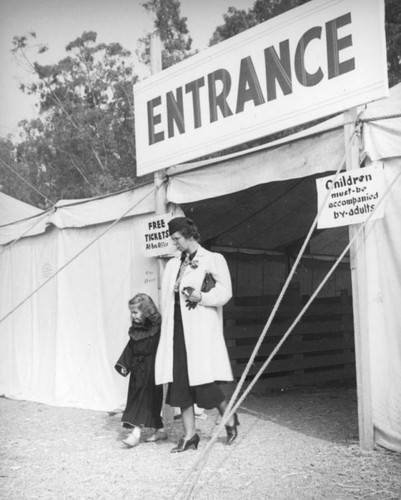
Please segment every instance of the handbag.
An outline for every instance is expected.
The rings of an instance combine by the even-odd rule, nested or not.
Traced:
[[[215,287],[216,283],[216,281],[211,273],[207,272],[209,273],[206,273],[200,290],[201,292],[206,293],[210,291],[211,289]],[[189,300],[186,300],[186,307],[189,309],[193,309],[197,306],[197,302],[193,302]],[[188,293],[192,293],[193,289],[190,287],[186,287],[187,294]],[[191,290],[187,289],[191,288]]]
[[[213,276],[210,272],[207,272],[205,275],[200,291],[203,292],[207,293],[208,292],[213,288],[215,287],[216,283],[216,281]]]

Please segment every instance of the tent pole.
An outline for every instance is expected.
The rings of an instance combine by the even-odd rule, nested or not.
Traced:
[[[374,446],[374,440],[372,410],[369,335],[369,327],[366,320],[366,301],[363,295],[366,290],[365,266],[366,258],[365,235],[363,230],[350,249],[350,258],[353,304],[354,328],[357,392],[359,435],[360,447],[365,450],[372,450]],[[360,169],[359,156],[360,139],[358,133],[352,142],[350,142],[356,129],[357,111],[355,107],[344,112],[344,133],[346,152],[346,171]],[[349,235],[350,239],[358,232],[359,225],[354,224],[349,226]]]
[[[155,201],[155,211],[156,215],[164,214],[167,210],[166,197],[166,190],[163,182],[165,174],[165,170],[159,170],[154,173]],[[151,74],[154,75],[162,70],[162,48],[159,33],[157,30],[152,33],[150,40],[150,52]],[[160,305],[161,293],[161,283],[164,267],[164,263],[162,259],[157,259],[158,265],[158,274],[157,278],[158,288],[158,295],[159,303]]]
[[[167,190],[164,182],[165,174],[165,170],[159,170],[154,173],[155,201],[155,211],[156,215],[167,213],[167,205],[166,198]],[[162,71],[162,46],[158,30],[152,33],[150,40],[150,52],[151,74],[153,75],[161,71]],[[167,384],[164,384],[163,389],[163,399],[162,416],[165,429],[171,429],[173,422],[173,408],[166,405],[165,401],[167,390]],[[165,264],[165,260],[161,258],[157,258],[157,278],[158,294],[159,308],[161,303],[161,285]]]

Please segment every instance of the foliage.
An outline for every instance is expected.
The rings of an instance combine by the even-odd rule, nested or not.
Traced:
[[[149,13],[153,15],[155,28],[158,32],[163,45],[162,54],[162,69],[165,69],[189,57],[195,53],[191,49],[192,41],[187,26],[187,18],[181,17],[180,10],[180,0],[148,0],[142,5]],[[150,41],[151,33],[138,41],[141,48],[137,53],[140,60],[146,64],[150,64]]]
[[[256,0],[253,7],[247,10],[237,9],[233,7],[229,7],[228,12],[223,17],[225,23],[217,27],[210,40],[209,45],[211,46],[227,39],[278,15],[307,2],[309,0]]]
[[[386,0],[385,5],[386,30],[387,52],[389,86],[391,87],[401,81],[401,4],[399,0]]]
[[[137,183],[134,132],[133,84],[139,79],[135,74],[130,52],[117,43],[97,43],[97,33],[89,30],[66,46],[67,56],[55,64],[42,64],[38,61],[32,62],[28,54],[36,37],[34,31],[27,35],[14,37],[12,51],[31,71],[33,79],[29,84],[20,85],[22,91],[37,97],[39,104],[39,119],[21,121],[21,142],[14,146],[15,166],[29,175],[34,187],[47,197],[55,200],[65,198],[82,198],[113,192],[132,187]],[[154,16],[155,27],[159,32],[164,45],[163,56],[163,68],[167,67],[192,55],[191,48],[192,40],[188,32],[186,18],[180,16],[180,0],[148,0],[143,5],[148,12]],[[149,62],[149,36],[142,40],[142,61]],[[35,204],[44,208],[49,205],[48,200],[34,193]],[[48,47],[36,46],[36,59],[44,58]],[[3,182],[3,188],[11,194],[11,182]],[[16,177],[13,186],[20,181]]]
[[[37,180],[34,177],[36,173],[29,169],[27,165],[19,163],[16,156],[16,150],[14,145],[10,139],[0,138],[0,168],[1,176],[0,191],[4,191],[9,195],[20,200],[33,205],[40,206],[44,201],[43,197],[33,190],[28,184],[35,185]],[[18,174],[17,176],[14,172]]]
[[[253,7],[245,11],[230,7],[227,14],[223,16],[225,23],[217,27],[210,40],[209,45],[214,45],[254,26],[296,7],[308,2],[310,0],[256,0]],[[385,0],[385,24],[387,47],[388,74],[390,87],[401,81],[401,2],[398,0]]]
[[[30,171],[35,173],[36,184],[45,193],[51,193],[53,199],[86,197],[116,191],[133,186],[135,174],[134,118],[133,101],[133,85],[137,78],[134,74],[129,52],[117,43],[96,43],[97,36],[96,32],[86,32],[65,47],[69,55],[54,65],[42,65],[37,62],[31,63],[27,55],[29,37],[13,37],[13,52],[29,64],[35,77],[35,82],[21,87],[24,92],[37,96],[39,100],[40,119],[20,122],[23,129],[22,141],[17,147],[17,157],[19,162],[29,167]],[[40,46],[37,54],[43,54],[46,49]]]

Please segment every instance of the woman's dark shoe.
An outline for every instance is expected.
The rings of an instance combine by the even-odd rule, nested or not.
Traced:
[[[194,436],[188,440],[181,438],[176,447],[174,447],[171,451],[171,453],[178,453],[186,451],[192,448],[196,450],[198,447],[198,443],[199,445],[200,438],[198,434],[194,434]]]
[[[231,445],[237,437],[238,433],[237,428],[240,424],[236,413],[234,413],[233,417],[234,421],[234,425],[230,426],[228,425],[224,426],[226,427],[227,438],[226,441],[226,445]]]

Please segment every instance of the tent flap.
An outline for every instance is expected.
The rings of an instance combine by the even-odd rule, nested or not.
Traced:
[[[213,198],[242,190],[261,184],[309,176],[315,174],[336,170],[344,155],[344,146],[343,131],[338,129],[317,137],[309,138],[272,149],[261,150],[247,155],[242,155],[229,160],[217,162],[209,167],[197,169],[173,175],[169,178],[167,193],[168,200],[178,204],[189,203],[197,200]]]
[[[51,225],[61,228],[85,227],[106,222],[112,222],[120,218],[129,217],[146,213],[153,213],[155,208],[154,184],[148,184],[129,191],[95,199],[78,200],[67,200],[59,201],[55,207],[45,212],[39,211],[41,215],[20,221],[0,227],[0,245],[4,245],[23,236],[31,236],[43,233]]]
[[[157,303],[157,262],[142,255],[136,239],[143,217],[123,220],[44,286],[28,301],[0,325],[0,393],[10,398],[30,400],[58,406],[68,406],[106,411],[122,405],[126,399],[127,382],[113,368],[127,341],[130,322],[127,302],[137,292],[149,293]],[[84,245],[93,240],[103,231],[104,224],[80,229],[71,229],[67,231],[52,231],[37,238],[24,238],[11,248],[5,248],[0,259],[0,317],[4,316],[36,289],[58,269],[80,251]]]
[[[366,229],[366,268],[364,269],[366,289],[360,291],[369,336],[372,392],[372,411],[376,442],[385,447],[401,453],[401,309],[399,305],[401,294],[401,229],[400,225],[401,215],[401,158],[385,161],[385,177],[386,187],[391,186],[385,208],[385,218],[368,223]]]

